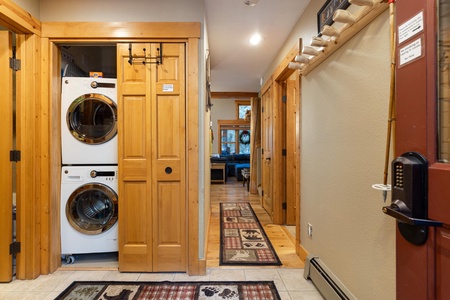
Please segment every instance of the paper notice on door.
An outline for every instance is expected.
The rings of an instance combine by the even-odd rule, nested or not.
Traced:
[[[421,12],[416,15],[398,27],[398,36],[399,44],[400,44],[413,36],[418,34],[424,30],[424,23],[423,12]]]
[[[172,84],[163,84],[162,87],[162,91],[165,92],[173,92],[174,90],[174,85]]]
[[[422,39],[420,38],[402,48],[399,49],[400,61],[400,66],[404,65],[408,63],[421,57],[422,57]]]

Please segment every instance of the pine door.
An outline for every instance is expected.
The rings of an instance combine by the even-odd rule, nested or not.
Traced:
[[[2,107],[0,110],[0,126],[2,133],[0,141],[0,163],[1,167],[0,178],[0,231],[2,235],[0,242],[0,282],[8,282],[12,280],[12,255],[10,255],[10,245],[13,239],[12,234],[12,162],[10,162],[10,152],[13,148],[13,122],[12,118],[13,114],[12,101],[12,69],[9,68],[9,58],[12,57],[11,42],[11,35],[9,31],[0,31],[0,69],[2,76],[0,76],[1,103]]]
[[[118,90],[119,184],[119,271],[149,272],[186,271],[186,238],[187,234],[186,211],[186,165],[185,74],[185,46],[181,43],[136,43],[131,45],[132,58],[130,63],[130,44],[118,44]],[[162,50],[162,64],[154,63]]]
[[[272,107],[271,87],[262,95],[262,147],[263,151],[262,158],[262,174],[263,200],[263,206],[272,218],[273,214],[273,203],[272,199],[273,185],[273,173],[272,160],[273,138],[273,130]]]

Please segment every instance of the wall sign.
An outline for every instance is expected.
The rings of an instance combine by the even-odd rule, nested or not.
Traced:
[[[415,60],[418,59],[423,56],[422,45],[422,39],[420,38],[416,40],[399,49],[399,54],[400,66],[402,66]]]
[[[334,23],[333,19],[333,15],[336,10],[341,9],[345,9],[350,6],[350,3],[346,0],[327,0],[326,2],[319,11],[317,15],[318,31],[320,35],[320,33],[324,25],[330,25]]]
[[[398,39],[399,44],[400,44],[410,38],[424,31],[424,20],[423,13],[421,10],[421,12],[414,16],[398,27]]]

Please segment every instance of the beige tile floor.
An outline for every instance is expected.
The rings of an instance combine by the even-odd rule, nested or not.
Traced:
[[[53,299],[74,281],[84,281],[89,280],[108,281],[258,281],[273,280],[276,286],[282,300],[321,300],[323,299],[310,280],[303,279],[303,269],[271,268],[254,268],[238,269],[208,268],[206,276],[189,276],[185,274],[177,273],[121,273],[116,270],[83,271],[63,270],[59,270],[52,274],[48,275],[42,275],[34,280],[15,280],[10,283],[4,283],[0,284],[0,300],[48,300]]]

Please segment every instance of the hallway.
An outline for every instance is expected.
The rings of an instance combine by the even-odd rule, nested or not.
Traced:
[[[219,215],[221,202],[249,202],[258,218],[279,257],[283,264],[280,268],[303,268],[304,264],[300,259],[295,252],[295,239],[288,231],[285,226],[276,225],[272,224],[269,216],[261,205],[260,197],[257,195],[253,195],[247,192],[247,188],[242,186],[242,181],[237,181],[235,177],[229,177],[226,184],[211,184],[211,216],[208,240],[207,267],[219,267],[220,230]],[[250,269],[255,267],[246,267]],[[273,267],[264,267],[267,268],[275,268]]]

